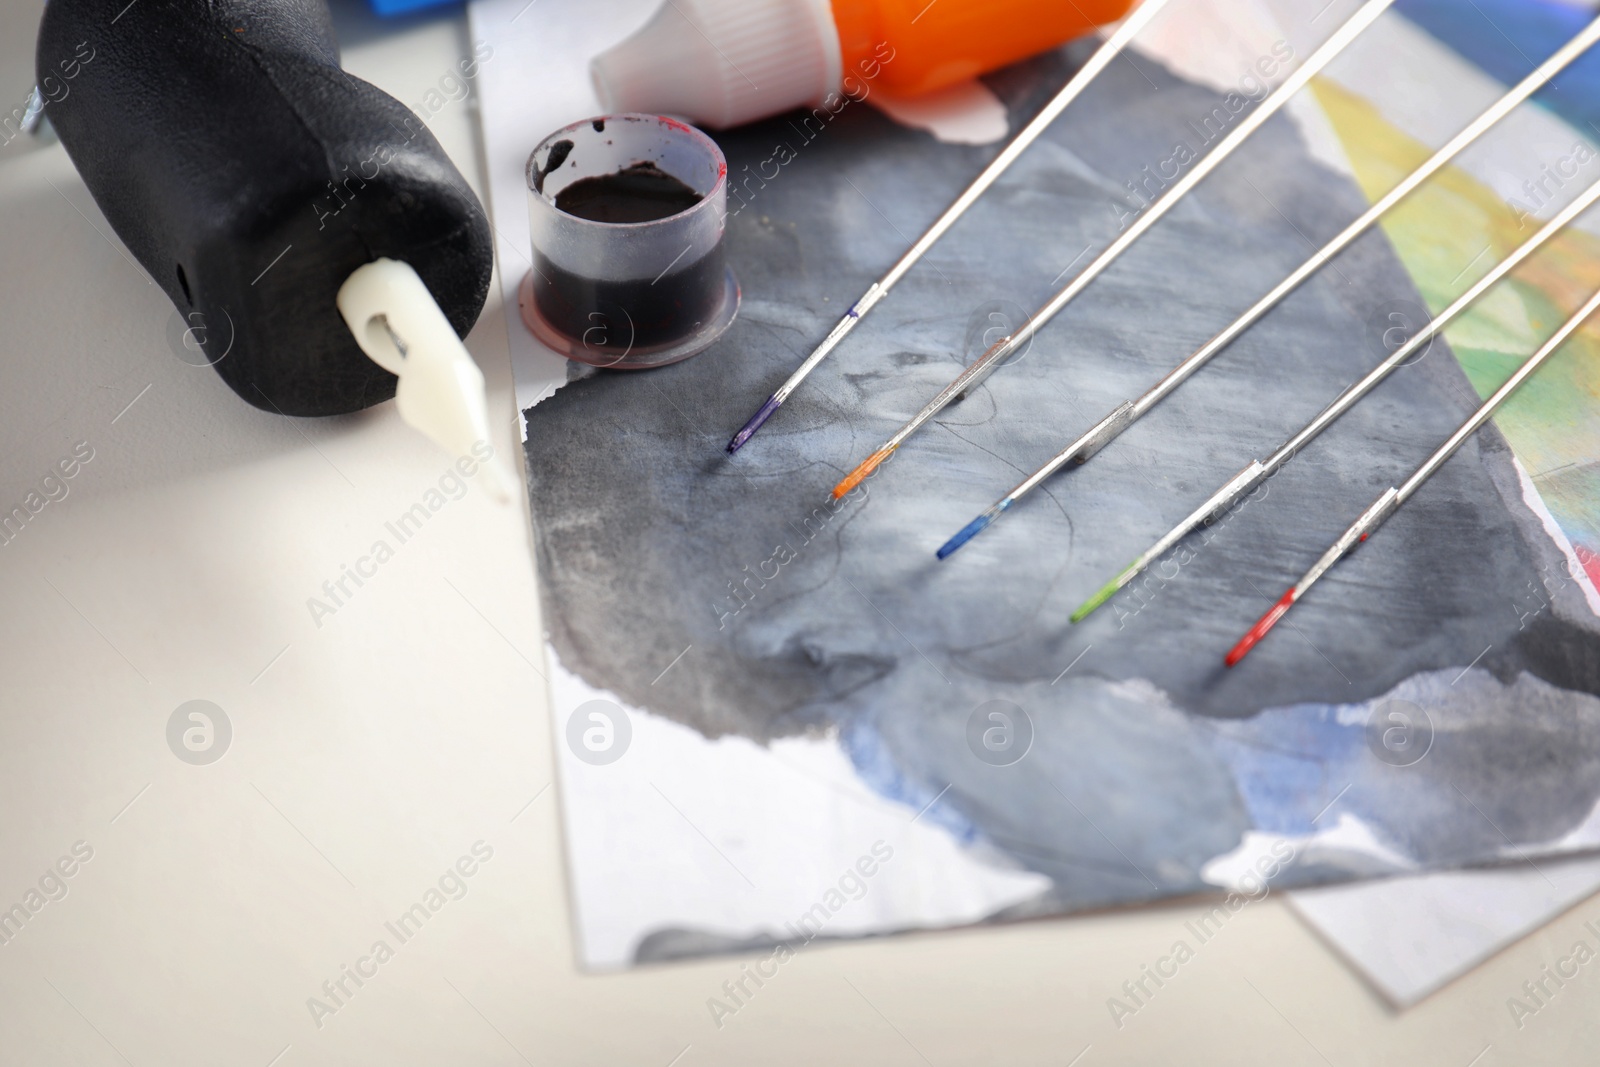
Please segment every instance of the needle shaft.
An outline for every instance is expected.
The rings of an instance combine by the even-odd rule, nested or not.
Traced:
[[[1341,559],[1365,541],[1436,472],[1456,453],[1465,441],[1486,423],[1498,408],[1600,308],[1600,292],[1596,292],[1493,394],[1398,488],[1389,488],[1345,531],[1312,567],[1284,596],[1226,655],[1225,664],[1230,668],[1242,660],[1305,593]]]
[[[1118,590],[1130,582],[1164,551],[1199,526],[1216,520],[1240,499],[1278,471],[1306,445],[1393,372],[1432,341],[1434,337],[1572,221],[1600,199],[1600,182],[1595,182],[1522,245],[1453,302],[1413,337],[1361,379],[1347,387],[1326,408],[1298,431],[1265,461],[1255,461],[1214,495],[1203,508],[1196,511],[1169,532],[1118,576]],[[1079,621],[1110,598],[1097,596],[1074,613],[1073,621]]]
[[[1006,494],[986,514],[999,515],[1066,466],[1084,464],[1262,318],[1267,313],[1379,221],[1386,214],[1600,40],[1600,18],[1597,18],[1385,195],[1214,338],[1194,352],[1135,401],[1123,403],[1097,425],[1072,442]],[[989,523],[985,523],[965,537],[959,534],[938,551],[939,558],[946,558]]]
[[[725,446],[730,454],[739,450],[809,375],[898,282],[1013,163],[1031,145],[1157,15],[1170,0],[1146,0],[1118,26],[1060,92],[1019,133],[912,247],[855,303],[818,346]]]
[[[1300,67],[1239,123],[1232,132],[1137,218],[1127,229],[1013,334],[994,345],[956,377],[884,445],[832,491],[840,498],[931,418],[960,397],[978,386],[1104,272],[1113,262],[1224,161],[1395,1],[1391,0],[1369,0]]]

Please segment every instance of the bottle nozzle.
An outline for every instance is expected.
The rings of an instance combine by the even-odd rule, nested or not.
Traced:
[[[339,289],[335,302],[362,350],[381,366],[400,377],[395,397],[400,418],[457,457],[472,454],[475,443],[491,444],[484,377],[415,270],[404,262],[382,258],[356,269]],[[479,483],[499,503],[510,501],[512,481],[499,457],[493,456],[477,465]]]

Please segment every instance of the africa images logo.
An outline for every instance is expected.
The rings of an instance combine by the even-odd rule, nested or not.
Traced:
[[[166,728],[166,738],[170,750],[183,762],[198,766],[214,763],[224,755],[231,744],[232,728],[230,719],[220,706],[208,700],[190,700],[179,706],[169,717]]]

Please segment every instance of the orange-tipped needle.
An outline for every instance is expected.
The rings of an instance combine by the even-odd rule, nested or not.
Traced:
[[[889,439],[884,448],[900,445],[951,404],[972,393],[992,374],[1026,348],[1034,336],[1092,284],[1125,252],[1231,155],[1396,1],[1392,0],[1368,0],[1293,72],[1248,113],[1243,112],[1230,133],[1191,165],[1189,171],[1164,190],[1080,272],[1008,336],[993,345],[953,379]],[[776,392],[768,403],[784,399]]]
[[[831,494],[834,499],[842,498],[857,487],[892,455],[898,446],[891,445],[879,449],[860,464],[834,487]]]

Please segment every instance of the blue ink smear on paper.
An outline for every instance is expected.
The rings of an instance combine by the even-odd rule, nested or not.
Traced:
[[[863,716],[850,719],[840,726],[840,744],[865,785],[884,798],[909,806],[914,812],[927,808],[921,819],[942,827],[963,846],[972,846],[984,837],[978,828],[949,803],[949,793],[940,798],[940,787],[932,787],[904,774],[884,744],[878,730]]]

